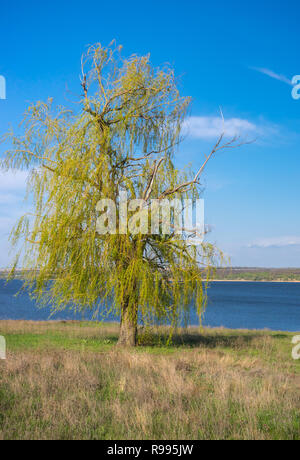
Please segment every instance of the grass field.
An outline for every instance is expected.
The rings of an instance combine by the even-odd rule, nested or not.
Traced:
[[[295,334],[264,331],[237,331],[222,329],[191,329],[178,331],[170,347],[165,345],[165,340],[154,331],[142,337],[140,346],[133,350],[121,350],[116,347],[118,325],[74,322],[46,322],[0,321],[0,335],[5,336],[7,343],[7,361],[0,361],[0,439],[190,439],[300,439],[300,361],[291,358],[291,338]]]

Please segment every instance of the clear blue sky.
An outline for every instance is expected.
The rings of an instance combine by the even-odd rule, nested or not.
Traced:
[[[190,138],[182,147],[178,157],[178,164],[191,163],[195,169],[214,142],[218,129],[219,105],[223,110],[229,132],[235,129],[258,139],[255,144],[222,153],[209,164],[203,180],[205,184],[206,223],[213,227],[209,238],[232,257],[232,265],[273,266],[300,266],[300,219],[299,215],[300,169],[300,100],[292,100],[289,79],[300,73],[299,50],[299,23],[300,5],[298,1],[220,1],[208,2],[192,0],[183,1],[173,0],[140,2],[136,1],[55,1],[24,1],[0,2],[0,74],[7,79],[7,100],[0,100],[0,135],[6,131],[10,123],[16,126],[29,102],[53,96],[58,103],[70,104],[72,93],[79,94],[80,56],[88,44],[100,42],[106,45],[113,39],[123,45],[123,55],[151,53],[153,65],[170,62],[181,77],[181,92],[193,98],[190,126]],[[24,208],[22,201],[24,175],[20,174],[14,177],[0,175],[0,267],[8,263],[8,228]]]

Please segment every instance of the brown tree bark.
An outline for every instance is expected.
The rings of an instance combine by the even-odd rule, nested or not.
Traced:
[[[124,304],[122,308],[119,339],[117,345],[125,347],[132,347],[136,346],[137,342],[137,307],[133,310],[128,308],[128,304]]]

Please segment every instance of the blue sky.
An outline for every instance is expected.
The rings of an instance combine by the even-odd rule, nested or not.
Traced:
[[[0,100],[0,135],[4,133],[10,124],[16,126],[29,102],[54,97],[57,102],[69,105],[79,91],[80,56],[88,44],[100,42],[106,45],[113,39],[123,46],[123,55],[151,53],[153,65],[171,62],[180,78],[181,94],[192,96],[193,100],[188,138],[179,151],[177,161],[180,166],[190,161],[195,170],[214,143],[220,127],[219,114],[220,105],[224,114],[228,133],[237,132],[258,140],[253,144],[220,153],[209,165],[203,178],[205,189],[206,222],[213,229],[208,237],[229,255],[233,265],[254,266],[300,266],[300,220],[298,203],[300,188],[300,100],[292,99],[289,79],[300,74],[299,51],[299,21],[300,5],[298,1],[219,1],[209,2],[190,0],[184,2],[172,0],[142,2],[134,1],[54,1],[49,2],[31,1],[2,2],[0,6],[0,75],[5,76],[7,87],[7,100]],[[9,263],[7,239],[11,225],[26,207],[23,203],[25,173],[0,175],[0,268]]]

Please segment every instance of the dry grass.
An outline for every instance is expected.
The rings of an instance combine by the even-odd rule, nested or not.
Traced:
[[[100,327],[68,323],[31,323],[7,321],[0,323],[0,334],[5,335],[12,346],[6,361],[0,363],[0,439],[299,439],[300,375],[285,364],[286,355],[283,346],[276,367],[269,360],[270,353],[276,352],[278,340],[266,332],[260,335],[222,330],[214,331],[205,330],[200,337],[196,330],[190,331],[189,336],[180,335],[177,340],[187,344],[168,348],[155,346],[141,347],[137,350],[119,351],[112,344],[108,350],[102,347],[104,337],[116,335],[116,325]],[[16,339],[28,337],[39,336],[47,331],[48,347],[19,347]],[[86,341],[99,339],[99,346],[96,352],[93,347],[68,349],[67,342],[70,337],[85,337]],[[61,334],[66,341],[63,347],[55,341],[51,347],[51,334]]]

